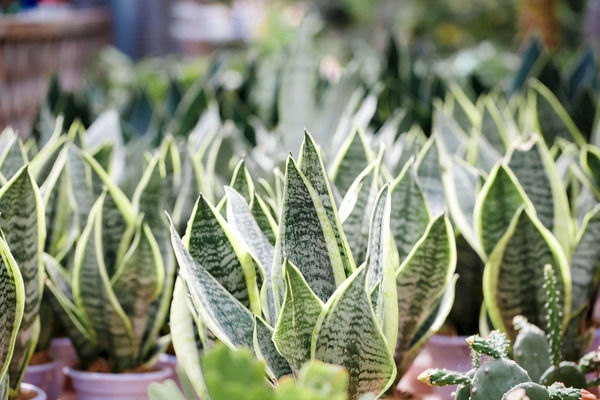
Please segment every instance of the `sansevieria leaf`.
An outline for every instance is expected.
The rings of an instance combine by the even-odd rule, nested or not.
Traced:
[[[354,261],[345,235],[342,226],[326,172],[316,144],[308,132],[305,132],[305,136],[300,153],[300,157],[298,163],[301,171],[306,177],[317,193],[326,212],[335,235],[346,276],[350,276],[355,268]]]
[[[418,155],[416,163],[417,176],[432,216],[436,216],[443,212],[446,206],[442,181],[442,173],[440,165],[440,152],[436,137],[432,136],[428,141]]]
[[[411,160],[404,168],[396,179],[391,184],[391,198],[390,227],[398,252],[399,262],[403,262],[406,257],[425,231],[429,222],[429,210],[416,176],[412,161]]]
[[[398,366],[402,364],[403,353],[408,349],[417,329],[427,315],[426,311],[434,304],[444,291],[454,272],[456,264],[456,248],[453,230],[446,215],[442,214],[431,221],[425,233],[396,272],[396,278],[398,305],[398,330],[395,359]]]
[[[260,313],[259,297],[255,270],[251,257],[228,224],[218,211],[202,196],[200,195],[190,219],[184,240],[191,256],[230,293],[247,308],[256,313]]]
[[[76,250],[73,273],[73,295],[76,306],[82,311],[85,323],[97,339],[99,346],[110,354],[110,358],[114,361],[113,369],[120,372],[136,367],[133,362],[136,358],[137,352],[132,324],[119,303],[111,286],[103,256],[102,240],[103,210],[107,194],[105,191],[98,199],[90,212],[88,222],[79,239]]]
[[[0,150],[0,173],[5,179],[9,180],[28,162],[26,153],[21,140],[17,134],[10,129],[9,129],[2,132],[2,147]]]
[[[251,255],[260,265],[265,274],[261,295],[263,292],[266,299],[266,308],[265,313],[267,317],[267,321],[274,326],[276,319],[276,313],[273,292],[272,270],[274,254],[274,248],[263,233],[243,197],[236,191],[229,187],[225,187],[227,198],[227,218],[233,229],[237,231],[239,239],[243,242]]]
[[[474,212],[474,220],[475,232],[479,237],[483,251],[488,257],[506,231],[516,211],[524,204],[529,209],[533,210],[534,208],[515,176],[506,165],[501,163],[496,166],[491,172],[480,193],[476,202]]]
[[[252,313],[230,293],[226,290],[220,282],[216,279],[200,264],[191,256],[171,223],[171,235],[173,248],[180,268],[180,275],[186,283],[194,305],[200,314],[202,320],[218,339],[233,348],[242,347],[253,348],[253,339],[254,323]]]
[[[24,370],[33,352],[37,339],[36,333],[38,321],[38,314],[41,301],[43,284],[43,266],[41,258],[45,239],[45,216],[43,208],[43,202],[37,185],[30,174],[28,166],[24,166],[0,189],[0,224],[4,233],[4,238],[17,264],[23,279],[25,294],[25,306],[21,323],[15,345],[15,351],[10,365],[9,374],[11,392],[18,392]]]
[[[516,212],[506,232],[493,250],[485,266],[483,283],[485,304],[494,326],[507,332],[512,339],[517,335],[511,322],[516,315],[523,315],[532,323],[541,327],[546,326],[546,310],[544,305],[547,301],[544,286],[544,265],[549,264],[554,267],[557,277],[557,287],[561,294],[562,301],[561,308],[570,311],[571,299],[571,281],[567,259],[555,238],[540,222],[534,213],[522,206]],[[564,316],[563,324],[566,324],[567,312]]]
[[[278,350],[288,361],[293,372],[297,375],[304,363],[310,360],[311,354],[311,342],[317,321],[324,308],[323,302],[314,294],[297,268],[286,259],[283,270],[286,283],[286,292],[281,310],[273,336],[273,340]]]
[[[230,186],[236,190],[240,194],[248,204],[251,204],[253,199],[254,193],[254,185],[251,177],[245,164],[244,160],[240,160],[236,166],[234,170]]]
[[[275,345],[273,339],[274,329],[261,318],[259,316],[255,316],[254,343],[254,350],[259,359],[264,359],[268,370],[269,375],[278,380],[284,376],[292,374],[292,370],[287,360],[278,350]]]
[[[25,293],[23,281],[17,265],[5,241],[0,237],[0,345],[0,382],[0,386],[4,387],[0,394],[0,398],[5,399],[8,392],[8,375],[6,374],[13,352],[18,330],[22,320],[25,302]]]
[[[364,133],[359,130],[354,130],[342,146],[331,166],[329,175],[343,198],[354,181],[361,173],[374,159],[373,151],[369,146]]]
[[[319,198],[318,194],[290,156],[287,163],[284,192],[283,205],[279,225],[279,232],[275,248],[275,257],[273,267],[273,282],[276,307],[280,307],[283,300],[285,289],[283,266],[285,255],[289,258],[290,262],[296,265],[311,289],[325,303],[339,285],[345,280],[344,268],[334,231],[329,221],[328,215]]]
[[[356,400],[366,393],[373,392],[378,397],[392,384],[396,371],[392,355],[389,350],[387,341],[382,331],[379,318],[375,316],[371,303],[371,299],[366,290],[367,271],[364,264],[354,272],[334,294],[326,306],[317,323],[314,333],[311,352],[313,358],[324,362],[343,366],[347,369],[349,376],[348,394],[350,400]]]

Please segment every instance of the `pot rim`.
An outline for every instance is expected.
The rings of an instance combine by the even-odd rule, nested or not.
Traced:
[[[57,360],[53,360],[47,363],[46,363],[30,365],[27,365],[26,370],[33,373],[37,372],[48,371],[54,369],[59,366],[59,361]]]
[[[171,367],[156,364],[157,371],[130,373],[113,373],[93,372],[83,371],[67,366],[63,367],[63,373],[73,379],[100,382],[112,382],[117,381],[121,382],[134,381],[151,381],[169,378],[173,373]]]
[[[36,396],[31,399],[32,400],[46,400],[47,396],[45,392],[40,388],[39,387],[29,383],[22,382],[20,385],[21,389],[24,389],[36,393]]]
[[[433,344],[442,345],[446,345],[463,346],[468,347],[466,339],[471,336],[463,335],[450,335],[434,334],[427,340]]]

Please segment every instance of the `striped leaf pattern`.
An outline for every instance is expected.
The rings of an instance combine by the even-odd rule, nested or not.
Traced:
[[[369,146],[365,135],[359,130],[354,130],[343,145],[339,152],[331,167],[329,176],[342,197],[344,197],[352,184],[355,180],[362,172],[373,160],[372,150]]]
[[[316,326],[311,350],[313,358],[324,362],[344,366],[347,370],[349,375],[348,396],[349,400],[356,400],[366,393],[373,392],[378,397],[392,384],[396,371],[392,356],[388,349],[388,344],[382,331],[380,323],[373,311],[370,297],[366,291],[366,283],[367,275],[364,265],[359,268],[340,286],[326,306],[326,310],[321,315]]]
[[[435,136],[429,139],[419,154],[416,163],[417,176],[432,216],[436,216],[443,212],[446,206],[442,181],[442,175],[440,165],[440,151],[438,146],[437,140]]]
[[[10,366],[9,372],[11,391],[17,391],[26,365],[32,353],[30,349],[38,341],[35,331],[42,294],[43,282],[43,267],[41,258],[45,237],[45,231],[43,202],[38,188],[29,171],[29,166],[24,166],[0,190],[0,225],[4,231],[4,238],[19,268],[24,283],[25,295],[25,306],[21,324],[15,345],[15,351]]]
[[[298,164],[301,170],[317,193],[322,204],[326,212],[335,236],[342,261],[344,265],[344,269],[346,276],[350,276],[355,269],[354,261],[350,249],[348,242],[344,233],[332,192],[318,148],[311,136],[305,130],[305,138],[300,153],[300,158]]]
[[[516,315],[523,315],[532,323],[541,327],[546,326],[546,310],[544,306],[547,300],[544,285],[543,267],[548,263],[554,267],[557,277],[557,287],[562,295],[563,303],[561,307],[570,310],[571,296],[571,284],[568,263],[557,241],[532,212],[521,207],[515,214],[507,231],[494,250],[485,266],[483,282],[485,304],[494,326],[507,332],[510,338],[514,339],[517,335],[511,322]]]
[[[260,265],[265,274],[263,287],[261,291],[265,290],[267,309],[264,311],[270,324],[274,325],[276,321],[276,313],[273,292],[272,270],[274,255],[274,248],[265,236],[256,221],[244,198],[236,191],[233,188],[225,187],[227,198],[227,217],[228,221],[238,234],[239,239],[244,243],[249,252]]]
[[[220,282],[216,279],[200,264],[195,260],[185,247],[171,222],[171,234],[173,247],[180,269],[180,275],[187,284],[194,306],[201,314],[202,320],[216,337],[230,347],[242,347],[253,348],[253,339],[254,323],[252,313],[230,293],[226,290]]]
[[[314,294],[297,268],[286,259],[284,267],[286,286],[286,292],[281,310],[273,336],[273,340],[278,350],[288,361],[293,373],[297,375],[305,362],[311,359],[311,344],[314,330],[318,319],[324,308],[323,302]]]
[[[285,286],[283,268],[285,255],[289,258],[290,262],[297,266],[311,289],[325,303],[337,287],[345,278],[343,263],[339,251],[336,238],[325,209],[322,204],[317,193],[290,156],[287,162],[283,202],[283,208],[280,216],[279,231],[275,248],[275,257],[273,269],[273,282],[276,307],[280,307],[284,298]]]
[[[422,191],[416,177],[412,162],[409,162],[397,178],[391,184],[391,199],[390,228],[398,251],[399,261],[401,264],[425,231],[429,222],[429,211]]]
[[[103,207],[107,194],[103,193],[98,199],[90,212],[89,220],[77,244],[73,274],[73,294],[76,306],[83,312],[83,320],[97,340],[99,346],[110,354],[111,358],[114,362],[113,370],[120,372],[136,367],[134,361],[137,357],[133,328],[131,324],[113,292],[104,262],[102,244]]]
[[[6,137],[6,143],[3,144],[2,153],[0,153],[0,174],[9,181],[28,161],[27,156],[21,140],[13,130],[12,135],[6,133],[12,131],[4,131],[2,135]]]
[[[254,189],[254,185],[250,175],[245,164],[244,160],[240,160],[236,166],[234,170],[230,185],[234,189],[243,197],[247,204],[251,204],[253,199]]]
[[[202,373],[200,366],[201,352],[202,350],[197,328],[192,317],[192,312],[193,305],[190,304],[189,295],[185,282],[181,278],[177,278],[175,284],[172,303],[170,313],[170,330],[174,349],[177,354],[181,354],[186,356],[178,358],[178,363],[182,367],[193,386],[197,394],[203,398],[207,398],[207,394]]]
[[[558,175],[554,161],[543,141],[534,138],[533,143],[517,145],[510,154],[508,165],[515,175],[527,195],[535,207],[537,216],[546,228],[556,233],[559,240],[565,249],[570,249],[574,230],[570,215],[570,210],[565,189]]]
[[[9,367],[9,363],[13,354],[17,333],[22,320],[25,302],[25,293],[23,281],[17,265],[5,241],[0,237],[0,345],[0,386],[4,386],[0,393],[0,398],[6,399],[8,391],[8,376],[6,373]]]
[[[230,293],[247,308],[259,313],[260,311],[258,290],[254,265],[249,254],[238,241],[230,227],[220,214],[204,197],[200,196],[197,202],[188,226],[185,239],[186,245],[195,261],[199,264]]]
[[[598,239],[600,236],[600,207],[597,206],[594,210],[587,214],[579,235],[576,247],[571,258],[572,296],[572,311],[575,312],[587,303],[592,296],[594,288],[596,287],[598,280],[598,271],[600,267],[600,246],[598,246]]]
[[[401,365],[403,352],[407,350],[417,329],[422,322],[430,308],[442,294],[454,272],[456,264],[456,247],[452,228],[446,215],[442,214],[431,221],[425,233],[403,263],[396,272],[396,280],[398,299],[398,330],[395,356],[397,365]]]
[[[508,140],[501,114],[492,97],[486,96],[482,103],[483,107],[480,131],[485,136],[488,141],[500,154],[504,154],[506,150],[506,144]]]
[[[394,281],[396,266],[392,236],[390,230],[390,213],[391,203],[390,188],[387,183],[380,191],[374,208],[370,226],[367,259],[367,278],[368,282],[367,289],[370,294],[371,299],[375,299],[375,313],[380,318],[382,328],[388,344],[390,353],[394,352],[397,332],[397,317],[398,313],[396,285]]]
[[[275,245],[276,241],[276,234],[278,230],[277,223],[274,219],[269,210],[268,206],[262,198],[256,192],[254,195],[254,200],[251,206],[251,211],[257,223],[264,235],[273,246]]]
[[[355,261],[358,264],[362,264],[366,259],[368,235],[369,235],[369,223],[379,189],[379,184],[381,163],[382,159],[380,157],[368,166],[357,178],[349,189],[340,207],[340,214],[342,221],[344,231]]]
[[[140,219],[136,225],[136,230],[132,245],[123,259],[111,281],[113,290],[123,310],[131,322],[135,341],[137,348],[143,348],[144,335],[149,324],[154,322],[149,312],[150,304],[161,295],[163,289],[165,274],[161,253],[149,227]],[[140,353],[140,365],[144,360]]]
[[[480,193],[475,205],[474,216],[475,231],[481,242],[483,250],[488,257],[497,243],[506,231],[516,211],[525,203],[530,210],[534,208],[524,191],[519,184],[517,179],[507,166],[503,164],[499,164],[490,174]]]
[[[292,375],[292,370],[288,362],[279,352],[274,343],[273,339],[274,329],[261,318],[259,316],[255,316],[254,343],[254,350],[258,357],[265,360],[266,365],[270,375],[277,380],[287,375]]]

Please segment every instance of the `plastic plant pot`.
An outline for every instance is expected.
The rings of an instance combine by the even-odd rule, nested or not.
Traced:
[[[45,392],[47,400],[57,400],[61,394],[64,382],[64,376],[60,368],[60,364],[57,360],[47,363],[27,366],[24,375],[23,382],[33,385]]]
[[[29,398],[29,400],[46,400],[47,398],[45,392],[41,389],[31,384],[27,383],[21,383],[20,387],[22,392],[27,392],[31,393],[32,392],[36,394],[34,396]]]

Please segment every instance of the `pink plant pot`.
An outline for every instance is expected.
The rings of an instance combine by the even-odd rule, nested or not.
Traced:
[[[60,369],[59,370],[60,364],[58,361],[53,361],[49,363],[34,365],[27,365],[25,372],[23,382],[30,384],[44,391],[48,400],[57,400],[62,392],[64,381],[64,375]]]

